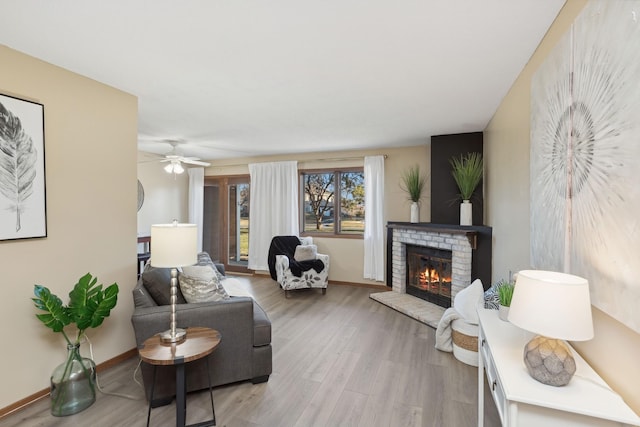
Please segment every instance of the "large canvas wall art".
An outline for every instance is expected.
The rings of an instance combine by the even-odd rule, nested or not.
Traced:
[[[6,240],[45,237],[47,232],[46,225],[45,160],[44,155],[44,116],[43,105],[9,96],[0,95],[0,240]]]
[[[571,28],[536,73],[532,81],[531,106],[531,262],[534,268],[568,272],[587,278],[590,283],[592,304],[640,333],[640,276],[636,267],[640,258],[640,1],[618,1],[592,0],[585,7]]]

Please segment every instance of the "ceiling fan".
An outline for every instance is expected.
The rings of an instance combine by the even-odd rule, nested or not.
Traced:
[[[188,164],[206,167],[210,166],[210,163],[200,161],[200,159],[196,157],[186,157],[179,153],[177,146],[183,142],[176,140],[165,141],[170,144],[172,147],[171,151],[164,155],[164,159],[160,161],[169,163],[163,168],[167,173],[180,174],[185,170],[182,164]]]

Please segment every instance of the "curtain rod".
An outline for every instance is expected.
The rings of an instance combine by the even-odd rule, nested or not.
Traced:
[[[297,162],[300,163],[320,162],[327,161],[344,161],[349,160],[364,159],[365,156],[354,156],[350,157],[330,158],[310,159],[304,160]],[[211,168],[218,167],[229,167],[244,166],[250,163],[243,163],[241,164],[235,164],[213,165],[209,167],[213,167]],[[381,155],[386,159],[388,158],[388,154]]]

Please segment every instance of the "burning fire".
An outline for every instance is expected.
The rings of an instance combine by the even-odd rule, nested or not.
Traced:
[[[426,283],[439,282],[440,278],[438,273],[436,269],[430,268],[428,268],[419,274],[419,277],[420,283]]]
[[[419,285],[418,287],[424,290],[440,294],[446,295],[447,293],[450,294],[451,277],[440,276],[439,272],[433,268],[426,268],[424,271],[419,273]]]
[[[419,273],[419,280],[421,284],[432,283],[442,283],[451,282],[451,277],[442,277],[442,280],[437,270],[432,268],[426,268],[423,272]]]

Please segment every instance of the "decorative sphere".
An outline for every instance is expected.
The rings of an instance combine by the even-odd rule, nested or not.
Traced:
[[[576,365],[570,349],[564,341],[544,337],[540,336],[536,336],[526,344],[524,351],[524,362],[530,375],[539,382],[549,385],[556,386],[563,386],[568,384],[576,370]]]

